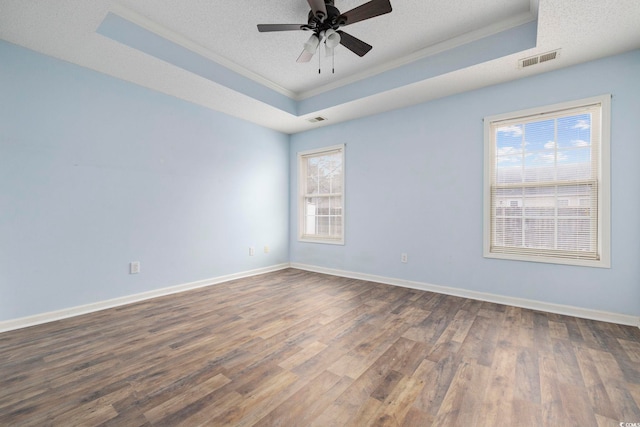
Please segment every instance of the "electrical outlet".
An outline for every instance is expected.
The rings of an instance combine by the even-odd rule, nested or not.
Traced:
[[[406,253],[402,253],[401,256],[401,262],[403,263],[407,263],[408,261],[408,255]]]
[[[130,274],[139,274],[140,272],[140,261],[134,261],[130,263]]]
[[[253,247],[249,247],[249,254],[250,256],[254,256],[255,254],[255,248]]]
[[[269,253],[269,249],[270,250],[268,245],[265,245],[264,248],[264,253]]]

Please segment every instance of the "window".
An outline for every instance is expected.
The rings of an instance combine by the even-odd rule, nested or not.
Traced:
[[[344,145],[340,145],[298,154],[299,178],[298,182],[299,192],[299,219],[299,240],[304,241],[324,243],[344,244]]]
[[[610,240],[609,131],[610,95],[485,118],[485,180],[484,257],[602,267],[610,267]]]

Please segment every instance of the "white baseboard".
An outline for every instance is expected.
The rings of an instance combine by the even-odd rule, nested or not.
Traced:
[[[237,279],[254,276],[284,269],[291,267],[288,262],[276,265],[232,274],[164,288],[131,295],[116,298],[61,310],[39,314],[31,316],[4,321],[0,321],[0,333],[63,319],[94,312],[110,308],[121,306],[149,299],[222,283]]]
[[[65,309],[6,321],[0,321],[0,333],[90,313],[106,309],[125,305],[149,299],[222,283],[237,279],[259,275],[288,268],[292,268],[343,277],[363,280],[461,297],[553,313],[588,319],[640,327],[640,317],[538,301],[455,288],[368,274],[297,263],[284,263],[272,266],[169,287]]]
[[[292,268],[338,276],[363,280],[444,294],[501,304],[541,311],[587,319],[640,327],[640,317],[629,315],[582,308],[539,301],[474,291],[400,279],[342,270],[296,263],[290,263]]]

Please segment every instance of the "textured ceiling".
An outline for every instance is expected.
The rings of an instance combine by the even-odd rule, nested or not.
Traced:
[[[530,0],[498,0],[430,2],[421,0],[392,0],[392,13],[344,27],[344,30],[374,46],[373,50],[362,59],[341,46],[335,50],[336,75],[330,73],[330,58],[320,55],[325,74],[318,75],[317,57],[309,63],[299,64],[295,62],[310,34],[304,31],[268,33],[258,33],[256,23],[306,23],[309,6],[305,0],[257,1],[253,0],[219,1],[193,1],[185,8],[185,2],[149,0],[120,0],[121,5],[229,60],[296,94],[301,94],[353,74],[361,73],[391,61],[400,59],[425,48],[466,33],[527,15],[530,11]],[[367,0],[336,0],[335,4],[343,12],[363,4]]]
[[[309,7],[305,0],[256,1],[252,0],[118,0],[0,0],[0,38],[43,53],[287,133],[293,133],[371,114],[567,66],[640,47],[640,1],[558,0],[532,0],[455,0],[440,2],[417,0],[391,0],[393,13],[347,26],[344,30],[374,46],[373,50],[361,59],[340,45],[335,54],[335,75],[330,73],[331,59],[321,55],[323,73],[319,75],[317,57],[306,65],[295,62],[309,33],[304,32],[259,33],[255,27],[260,23],[305,23]],[[394,80],[404,71],[415,73],[415,78],[397,85],[318,107],[303,114],[281,108],[215,78],[194,72],[181,64],[146,53],[95,32],[111,12],[194,52],[294,102],[306,102],[338,88],[347,91],[358,82],[365,82],[389,70],[399,70],[388,78]],[[416,61],[433,59],[443,63],[461,63],[459,47],[524,23],[534,21],[537,17],[537,43],[531,48],[452,69],[444,66],[442,74],[430,74],[415,66]],[[560,58],[552,62],[525,70],[518,69],[516,60],[553,49],[561,49]],[[344,12],[365,2],[360,0],[336,0],[336,6]],[[320,124],[311,124],[306,119],[318,115],[330,119]]]

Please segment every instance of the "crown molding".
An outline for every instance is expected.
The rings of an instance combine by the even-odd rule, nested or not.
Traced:
[[[363,80],[393,69],[395,69],[419,60],[467,44],[534,21],[537,19],[537,7],[534,13],[530,11],[480,29],[468,32],[453,38],[441,41],[419,50],[413,53],[365,71],[311,90],[299,93],[294,99],[299,101]]]
[[[169,29],[150,19],[115,2],[111,4],[108,12],[115,14],[151,32],[183,47],[223,66],[238,74],[292,99],[297,100],[298,94],[277,84],[274,82],[258,74],[253,72],[238,64],[224,57],[217,54],[188,38]]]

